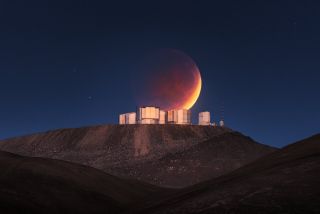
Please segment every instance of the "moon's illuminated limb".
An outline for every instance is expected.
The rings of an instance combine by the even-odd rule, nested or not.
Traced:
[[[200,95],[202,85],[202,81],[200,73],[198,69],[196,71],[196,77],[197,81],[196,86],[190,97],[184,104],[183,107],[185,109],[189,109],[195,104],[197,100]]]
[[[189,56],[182,52],[177,50],[170,49],[168,50],[159,51],[159,53],[150,56],[149,61],[145,63],[144,72],[141,72],[142,76],[142,81],[137,81],[139,101],[138,100],[139,105],[148,106],[157,106],[164,110],[183,109],[190,109],[196,102],[200,95],[202,84],[201,74],[195,62]]]

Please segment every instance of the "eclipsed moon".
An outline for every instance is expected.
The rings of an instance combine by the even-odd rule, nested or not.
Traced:
[[[201,74],[195,62],[186,54],[181,51],[170,49],[162,49],[154,54],[150,55],[145,62],[144,71],[139,78],[144,80],[139,82],[138,97],[138,101],[139,105],[150,105],[159,107],[165,110],[178,109],[190,109],[196,102],[200,94],[202,85]]]

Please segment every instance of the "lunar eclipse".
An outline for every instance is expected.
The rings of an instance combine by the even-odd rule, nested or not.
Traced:
[[[162,49],[147,57],[143,70],[142,78],[144,79],[145,84],[139,86],[137,96],[139,105],[150,105],[159,107],[165,110],[176,109],[190,109],[196,102],[200,94],[202,85],[202,81],[200,72],[196,64],[191,57],[181,51],[173,49]]]

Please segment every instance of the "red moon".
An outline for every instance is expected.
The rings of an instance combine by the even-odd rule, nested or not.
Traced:
[[[139,94],[140,100],[138,105],[148,105],[160,107],[160,108],[165,110],[180,109],[190,109],[196,102],[201,92],[202,82],[200,72],[195,62],[186,54],[180,51],[172,49],[167,49],[159,51],[148,58],[148,62],[146,67],[146,82],[145,87],[143,87]]]

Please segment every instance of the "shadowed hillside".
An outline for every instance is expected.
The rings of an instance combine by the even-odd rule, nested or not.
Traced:
[[[239,214],[258,213],[266,214],[277,213],[320,213],[320,134],[319,134],[286,147],[237,170],[224,176],[205,182],[196,185],[185,189],[160,202],[157,202],[148,208],[143,210],[142,213],[220,213],[231,214],[235,213]]]
[[[145,198],[153,197],[167,191],[150,185],[138,182],[120,179],[90,167],[57,160],[53,160],[41,158],[32,158],[20,156],[5,152],[0,152],[0,213],[119,213],[125,210],[131,205],[144,200]]]
[[[227,173],[274,150],[273,148],[257,143],[251,139],[226,128],[208,126],[174,125],[107,125],[82,128],[58,130],[5,140],[0,142],[0,149],[23,155],[60,159],[88,165],[120,177],[136,179],[158,185],[173,187],[183,187]]]

